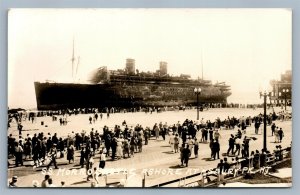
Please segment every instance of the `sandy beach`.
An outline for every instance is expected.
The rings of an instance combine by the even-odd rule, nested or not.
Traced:
[[[134,176],[127,180],[130,187],[130,180],[137,187],[141,186],[141,179],[146,171],[152,171],[150,175],[146,176],[145,186],[151,186],[166,181],[181,177],[203,169],[215,168],[220,160],[211,161],[207,159],[210,157],[210,151],[209,144],[199,143],[199,157],[195,159],[192,154],[188,168],[180,168],[180,174],[175,174],[176,166],[180,164],[179,153],[172,153],[169,145],[168,136],[164,142],[160,136],[160,140],[155,140],[151,138],[148,145],[143,147],[143,153],[136,153],[134,157],[112,161],[107,160],[106,169],[123,169],[130,170],[134,169]],[[68,116],[68,124],[64,126],[60,126],[59,121],[52,121],[51,116],[40,117],[33,123],[26,121],[22,122],[24,131],[23,135],[42,132],[52,134],[57,133],[58,137],[65,137],[73,131],[78,134],[83,130],[88,132],[93,128],[101,133],[104,124],[112,128],[115,124],[120,125],[125,120],[130,127],[140,123],[143,127],[149,126],[151,129],[155,123],[166,122],[170,125],[176,124],[179,120],[181,124],[185,119],[196,119],[196,110],[187,110],[185,111],[171,111],[159,113],[119,113],[111,114],[109,118],[105,115],[93,124],[89,124],[89,114],[84,114]],[[55,186],[60,186],[60,181],[65,181],[67,187],[90,187],[90,182],[86,182],[86,174],[80,174],[79,155],[78,150],[75,154],[75,164],[68,164],[66,159],[58,159],[58,165],[60,169],[52,171],[52,176]],[[24,167],[12,168],[8,168],[8,178],[14,175],[18,175],[18,186],[23,187],[32,187],[32,180],[42,181],[44,176],[41,167],[32,170],[31,161],[24,161]],[[226,118],[234,116],[237,118],[244,116],[254,116],[264,112],[262,109],[242,109],[225,108],[221,109],[210,109],[200,113],[200,119],[209,120],[213,121],[218,117],[222,120]],[[292,139],[292,120],[287,121],[275,121],[276,125],[283,128],[284,132],[283,142],[281,144],[283,148],[290,146]],[[246,136],[257,137],[256,141],[250,141],[250,152],[257,149],[261,151],[263,144],[263,136],[260,131],[257,135],[254,132],[254,126],[252,125],[246,129]],[[226,152],[228,148],[228,140],[231,134],[235,134],[237,130],[237,126],[234,130],[227,130],[223,129],[220,131],[221,135],[220,144],[221,148],[220,155]],[[267,146],[268,150],[273,151],[278,144],[274,142],[275,137],[272,137],[270,126],[267,126]],[[107,183],[116,182],[126,179],[127,175],[121,174],[111,175],[107,177]],[[17,127],[14,122],[8,130],[8,134],[18,135]],[[99,153],[94,158],[96,167],[99,163]],[[163,174],[164,169],[173,171],[168,174]],[[100,186],[104,184],[104,178],[100,178]],[[199,131],[196,136],[200,141],[201,134]],[[275,108],[276,113],[282,108]],[[41,125],[41,121],[44,121],[44,125]]]

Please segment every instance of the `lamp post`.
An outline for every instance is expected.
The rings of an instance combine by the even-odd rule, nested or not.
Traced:
[[[271,94],[272,93],[268,93],[265,91],[266,92],[261,93],[263,92],[260,92],[260,98],[263,97],[264,99],[264,116],[263,120],[264,126],[263,141],[263,148],[266,153],[267,150],[267,133],[266,128],[267,124],[266,117],[267,119],[266,115],[267,99],[268,95],[270,98]]]
[[[283,89],[282,92],[284,93],[285,103],[285,110],[286,112],[287,98],[287,94],[289,91],[289,89]]]
[[[197,96],[197,120],[199,120],[199,95],[201,92],[201,88],[199,87],[200,88],[196,88],[195,87],[194,92]]]

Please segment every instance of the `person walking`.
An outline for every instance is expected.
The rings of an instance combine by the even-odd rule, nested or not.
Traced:
[[[260,122],[257,120],[256,120],[254,125],[255,129],[255,134],[258,134],[259,129],[260,125]]]
[[[104,169],[105,168],[106,156],[104,154],[102,150],[100,150],[100,157],[99,168]]]
[[[81,148],[80,157],[80,163],[82,169],[84,166],[85,158],[85,154],[84,147]]]
[[[214,140],[212,146],[213,154],[213,158],[215,161],[216,157],[216,155],[218,160],[219,158],[220,145],[219,142],[217,140]]]
[[[129,144],[128,139],[124,139],[123,146],[123,158],[125,158],[125,154],[129,155],[128,156],[128,159],[130,157],[129,146]]]
[[[56,144],[53,144],[51,150],[50,148],[49,154],[48,154],[50,158],[50,162],[47,166],[47,169],[49,169],[49,168],[52,164],[53,163],[55,167],[55,169],[58,169],[56,161],[57,153]]]
[[[87,162],[86,166],[87,180],[88,181],[90,181],[90,177],[91,179],[93,177],[90,170],[92,170],[94,162],[93,158],[91,154],[89,154],[88,158],[86,164]]]
[[[129,145],[130,143],[130,155],[133,156],[134,156],[135,146],[137,144],[135,138],[136,137],[131,137],[130,141]]]
[[[122,147],[123,143],[123,139],[121,136],[118,140],[117,138],[117,142],[116,155],[118,159],[119,159],[123,157],[123,148]]]
[[[159,129],[156,123],[155,124],[153,130],[154,130],[156,139],[157,141],[159,138]]]
[[[189,139],[187,141],[188,146],[190,151],[192,151],[194,146],[194,142],[195,142],[193,138],[192,140],[192,136],[189,136]]]
[[[144,134],[145,144],[146,145],[148,145],[148,139],[150,138],[150,134],[148,126],[145,130]]]
[[[278,131],[279,133],[279,129],[277,126],[274,133],[275,137],[275,141],[273,142],[278,143],[279,143],[279,136]]]
[[[111,147],[112,137],[111,139],[111,134],[110,133],[106,133],[104,137],[105,146],[106,150],[106,156],[109,156],[109,152]]]
[[[236,137],[235,141],[236,151],[235,149],[234,154],[235,155],[237,151],[238,153],[238,157],[240,155],[241,141],[239,137]]]
[[[214,140],[215,138],[216,142],[219,142],[219,140],[221,137],[221,136],[218,130],[215,130],[214,136]]]
[[[284,135],[282,128],[280,128],[277,133],[279,138],[278,140],[280,144],[282,141],[282,139]]]
[[[175,153],[177,153],[179,148],[179,137],[177,133],[176,132],[174,139],[174,149]]]
[[[72,143],[71,145],[70,143],[70,145],[67,150],[67,159],[69,162],[70,165],[71,161],[72,160],[74,164],[74,156],[75,148]],[[63,152],[62,150],[61,152]]]
[[[222,174],[224,170],[224,164],[222,159],[221,159],[217,166],[218,174],[222,175]]]
[[[249,157],[249,143],[250,139],[246,138],[248,137],[246,136],[245,135],[243,143],[244,145],[243,149],[244,151],[244,157]]]
[[[165,140],[166,136],[166,129],[162,127],[160,130],[163,140]]]
[[[111,141],[111,145],[112,155],[111,156],[112,160],[115,160],[117,147],[117,142],[118,142],[116,137],[113,137]]]
[[[189,145],[185,145],[187,146],[183,149],[182,153],[183,155],[183,160],[186,166],[187,167],[188,167],[188,163],[191,152],[189,148]]]
[[[15,142],[15,165],[17,168],[20,163],[21,165],[22,167],[23,165],[23,149],[21,145],[17,142]]]
[[[138,152],[142,152],[142,147],[143,145],[142,141],[143,143],[141,132],[140,134],[139,132],[138,136],[137,140],[138,138],[137,144],[138,148]]]
[[[195,136],[194,143],[194,152],[195,158],[199,158],[198,157],[199,143],[198,142],[196,137]]]
[[[231,150],[231,152],[232,156],[234,152],[234,148],[235,142],[234,136],[232,133],[231,136],[228,141],[229,143],[229,147],[227,151],[227,157],[229,154]]]
[[[276,126],[274,122],[271,127],[272,135],[273,136],[274,135]]]
[[[169,143],[171,147],[171,151],[174,152],[174,151],[175,137],[173,133],[170,135],[169,142]]]
[[[211,142],[213,139],[213,132],[212,128],[209,128],[209,138]]]

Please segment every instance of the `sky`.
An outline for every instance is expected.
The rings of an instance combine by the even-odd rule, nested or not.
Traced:
[[[13,108],[19,107],[26,108],[36,108],[34,81],[42,82],[48,80],[59,82],[72,82],[72,54],[74,41],[75,64],[79,63],[76,82],[85,83],[90,72],[98,67],[105,66],[112,70],[125,68],[125,62],[128,57],[136,60],[136,68],[140,71],[156,71],[159,67],[159,61],[166,61],[168,65],[168,74],[173,75],[188,74],[195,78],[202,77],[202,65],[204,79],[210,80],[214,83],[223,82],[231,86],[232,95],[228,99],[228,103],[262,103],[258,91],[269,88],[269,81],[273,79],[280,80],[280,75],[286,71],[292,69],[292,11],[288,9],[10,9],[8,16],[8,107]]]

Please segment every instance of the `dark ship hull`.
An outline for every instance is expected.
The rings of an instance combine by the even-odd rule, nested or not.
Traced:
[[[62,83],[47,83],[34,82],[35,87],[37,106],[39,110],[82,108],[121,107],[128,108],[128,107],[159,106],[175,106],[196,105],[197,100],[194,91],[195,88],[201,88],[201,93],[199,99],[201,104],[218,103],[226,103],[229,95],[231,96],[230,87],[224,83],[211,84],[211,81],[202,79],[192,80],[189,75],[171,76],[167,73],[167,62],[160,62],[160,69],[155,72],[141,72],[135,69],[135,59],[126,59],[126,67],[122,70],[108,70],[107,67],[101,67],[94,70],[90,75],[89,80],[90,84]]]
[[[220,85],[202,84],[198,82],[185,81],[179,82],[135,81],[120,81],[116,79],[108,83],[98,84],[86,84],[64,83],[46,83],[34,82],[38,110],[51,110],[71,108],[87,108],[120,107],[129,108],[127,107],[150,106],[173,106],[196,105],[197,99],[193,89],[199,86],[202,90],[199,99],[200,104],[219,103],[227,103],[227,97],[232,94],[228,89]]]

